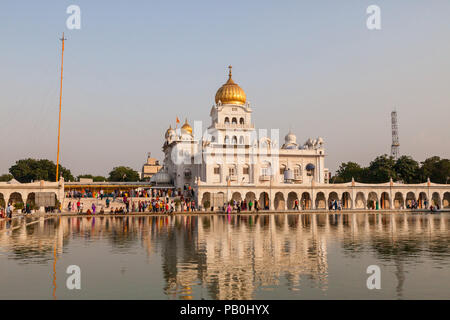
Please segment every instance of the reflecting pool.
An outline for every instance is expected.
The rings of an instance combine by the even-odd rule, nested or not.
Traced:
[[[313,214],[298,214],[138,216],[56,217],[29,218],[11,223],[0,220],[0,299],[450,299],[450,255],[449,214],[373,213],[346,213],[340,214],[317,213]],[[69,290],[65,284],[70,276],[66,271],[70,265],[80,266],[81,274],[81,290]],[[367,268],[371,265],[380,266],[381,290],[367,288]]]

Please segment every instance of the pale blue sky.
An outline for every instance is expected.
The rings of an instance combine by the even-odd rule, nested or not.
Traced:
[[[86,173],[106,175],[114,165],[127,165],[140,170],[148,151],[162,160],[163,135],[169,124],[174,125],[175,118],[204,121],[209,125],[209,114],[216,90],[226,81],[227,65],[233,65],[233,78],[245,90],[254,110],[253,119],[257,128],[279,128],[283,138],[291,126],[301,144],[309,137],[324,137],[327,155],[326,164],[333,172],[341,162],[352,160],[365,165],[377,155],[391,152],[390,113],[395,106],[399,114],[401,152],[421,161],[430,156],[450,157],[450,60],[450,1],[367,1],[363,0],[319,1],[24,1],[5,1],[0,2],[1,119],[0,130],[0,173],[6,173],[15,160],[27,157],[56,159],[56,146],[59,94],[60,50],[59,38],[64,30],[68,39],[65,50],[61,163],[75,174]],[[369,31],[366,27],[366,7],[372,4],[381,6],[382,31]],[[65,25],[67,6],[77,4],[81,9],[81,30],[68,30]]]

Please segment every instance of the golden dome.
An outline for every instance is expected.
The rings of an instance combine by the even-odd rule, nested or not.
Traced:
[[[231,73],[232,66],[229,66],[229,77],[227,82],[218,89],[215,96],[215,101],[217,104],[220,100],[224,104],[231,104],[244,105],[246,101],[246,95],[243,89],[237,84],[232,80],[232,71]]]
[[[192,134],[192,127],[188,124],[187,119],[186,117],[185,124],[180,128],[183,130],[184,130],[190,134]]]

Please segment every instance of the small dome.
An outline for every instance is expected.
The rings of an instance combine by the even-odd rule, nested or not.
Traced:
[[[229,77],[226,83],[220,87],[216,93],[215,97],[215,101],[217,104],[220,100],[222,104],[229,104],[244,105],[246,101],[246,95],[243,89],[237,84],[232,80],[232,74],[231,70],[232,66],[229,66]]]
[[[192,135],[192,128],[188,123],[186,118],[185,124],[180,128],[183,130]]]
[[[290,143],[295,144],[296,142],[296,138],[295,134],[293,134],[290,130],[289,132],[285,137],[285,143],[288,144]]]

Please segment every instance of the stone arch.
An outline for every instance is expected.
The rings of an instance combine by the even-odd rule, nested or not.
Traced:
[[[237,136],[233,136],[232,139],[232,144],[235,145],[238,143]]]
[[[297,193],[292,191],[293,192],[289,192],[287,198],[287,207],[289,210],[293,210],[295,206],[295,200],[299,201],[298,200],[298,196]]]
[[[229,117],[225,117],[224,122],[224,124],[229,124],[230,122]]]
[[[212,204],[211,200],[211,196],[210,192],[204,192],[202,196],[202,198],[201,203],[204,208],[209,210],[211,208]],[[209,202],[209,206],[205,204],[207,204],[207,202]]]
[[[230,142],[229,136],[227,134],[224,139],[224,144],[229,144]]]
[[[242,197],[240,192],[233,192],[232,196],[232,200],[237,201],[235,202],[239,202],[242,201]]]
[[[405,202],[403,196],[404,195],[400,192],[396,192],[394,198],[394,209],[401,209],[405,208]]]
[[[4,196],[3,193],[0,193],[0,208],[5,208],[6,204],[6,201]]]
[[[301,198],[300,204],[301,204],[303,210],[308,210],[312,209],[311,197],[309,193],[310,192],[303,192]]]
[[[408,192],[406,196],[406,208],[412,208],[414,204],[415,200],[416,202],[416,197],[414,192]]]
[[[286,208],[286,204],[283,193],[281,192],[277,192],[275,195],[274,202],[275,210],[284,211]]]
[[[242,116],[239,120],[239,124],[244,125],[245,123],[245,121],[243,117]]]
[[[239,144],[242,145],[244,144],[244,136],[240,136],[239,140]]]
[[[367,199],[367,205],[369,209],[378,209],[379,207],[378,196],[376,192],[369,192]]]
[[[315,201],[315,205],[316,209],[326,209],[326,201],[325,194],[322,192],[318,192],[316,195]]]
[[[365,209],[367,205],[364,193],[362,192],[357,192],[355,199],[355,208],[360,209]]]
[[[443,208],[447,208],[446,209],[450,208],[450,192],[445,192],[443,195]]]
[[[382,192],[380,199],[380,205],[381,209],[390,209],[390,198],[388,193],[386,192]]]
[[[238,118],[234,117],[232,119],[232,124],[237,124],[237,119]]]
[[[261,192],[259,199],[259,208],[264,210],[268,210],[270,207],[270,200],[268,195],[267,192]]]
[[[349,192],[344,192],[342,195],[342,201],[341,199],[342,208],[345,209],[352,209],[352,201],[351,196]]]
[[[24,203],[23,198],[21,193],[17,192],[14,192],[10,195],[8,203],[14,204],[17,203]]]
[[[440,196],[438,192],[434,192],[432,195],[431,201],[431,205],[436,206],[442,207],[441,206],[441,201]]]
[[[419,208],[421,208],[422,209],[427,207],[428,205],[428,201],[427,196],[425,192],[420,192],[419,195],[418,200]],[[427,202],[427,204],[424,203]]]
[[[332,205],[335,200],[337,201],[339,200],[339,196],[338,196],[337,192],[333,192],[335,191],[331,192],[330,192],[328,196],[328,205],[330,209],[332,209]]]
[[[245,196],[245,199],[248,204],[250,200],[251,202],[252,200],[253,204],[256,198],[256,196],[254,192],[247,192]]]
[[[27,195],[26,204],[28,204],[30,207],[31,208],[35,206],[35,194],[36,193],[32,192]]]

